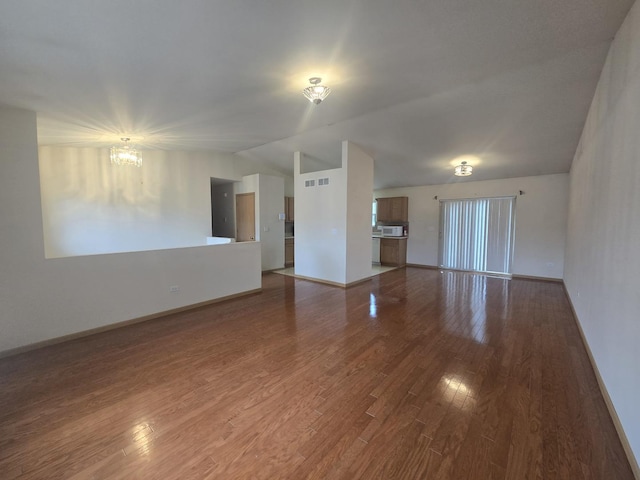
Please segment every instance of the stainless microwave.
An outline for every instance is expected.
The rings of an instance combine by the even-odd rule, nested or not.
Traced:
[[[399,237],[403,236],[403,232],[404,228],[403,226],[383,226],[379,227],[379,229],[383,237],[384,236],[388,236]]]

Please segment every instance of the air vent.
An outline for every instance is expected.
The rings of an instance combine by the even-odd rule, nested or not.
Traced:
[[[311,187],[315,186],[315,180],[306,180],[305,183],[305,187]]]
[[[328,185],[329,183],[329,178],[322,178],[318,180],[318,185]]]

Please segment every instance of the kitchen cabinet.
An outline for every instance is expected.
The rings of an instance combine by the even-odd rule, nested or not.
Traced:
[[[285,221],[289,222],[293,222],[294,220],[294,197],[284,197],[285,207]]]
[[[376,199],[377,205],[376,220],[379,222],[390,223],[399,222],[397,223],[408,222],[408,197],[388,197],[386,198],[380,198]]]
[[[406,260],[407,238],[389,238],[380,238],[380,261],[381,265],[394,266],[402,266],[406,265]]]
[[[285,238],[285,267],[289,267],[294,265],[295,249],[294,238]]]

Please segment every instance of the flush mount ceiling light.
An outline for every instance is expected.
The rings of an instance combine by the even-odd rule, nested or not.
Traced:
[[[304,96],[311,102],[315,104],[319,104],[331,93],[331,89],[326,86],[320,85],[321,79],[320,77],[313,77],[309,79],[311,86],[306,87],[303,91]]]
[[[473,169],[471,165],[468,165],[466,161],[462,161],[461,164],[457,165],[455,168],[454,172],[455,176],[468,176],[472,175],[472,171]]]
[[[123,141],[123,145],[116,146],[112,146],[110,150],[110,159],[112,164],[123,166],[132,166],[141,167],[142,163],[142,153],[129,145],[130,138],[124,137],[120,139]]]

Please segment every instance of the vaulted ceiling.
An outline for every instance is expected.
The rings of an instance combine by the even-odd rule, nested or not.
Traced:
[[[375,159],[375,187],[435,184],[459,180],[451,175],[458,156],[473,155],[474,180],[568,172],[610,43],[633,0],[327,0],[320,2],[281,0],[137,0],[23,0],[0,5],[0,103],[38,112],[38,140],[41,145],[110,146],[125,133],[144,148],[210,150],[231,152],[263,162],[285,173],[291,173],[296,149],[328,167],[339,164],[341,140],[348,139],[364,147]],[[311,104],[300,94],[311,76],[319,76],[334,90],[320,106]]]

